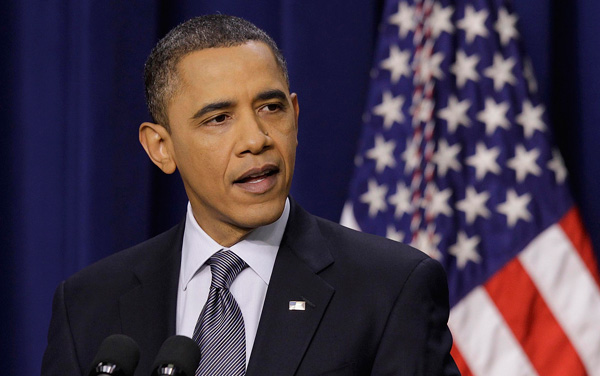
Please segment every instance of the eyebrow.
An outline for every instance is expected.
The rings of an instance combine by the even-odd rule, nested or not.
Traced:
[[[199,110],[192,116],[192,119],[197,119],[203,116],[208,113],[226,108],[232,107],[235,103],[232,101],[220,101],[218,102],[210,103],[204,106]]]
[[[263,101],[273,99],[278,99],[282,101],[286,101],[287,97],[284,92],[278,89],[274,89],[272,90],[268,90],[260,93],[255,97],[255,101]]]

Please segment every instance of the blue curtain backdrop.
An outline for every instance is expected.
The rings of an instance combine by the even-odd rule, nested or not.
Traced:
[[[3,0],[0,15],[1,80],[0,89],[0,159],[3,163],[0,185],[0,276],[1,280],[0,359],[5,374],[38,375],[46,337],[54,289],[61,280],[94,261],[167,229],[183,217],[186,199],[178,176],[163,176],[149,161],[137,141],[137,125],[149,119],[144,104],[142,74],[143,64],[154,43],[173,26],[190,17],[218,11],[247,18],[266,30],[280,45],[289,62],[292,90],[298,93],[301,107],[298,158],[292,193],[301,204],[314,213],[337,221],[346,197],[361,120],[382,1],[331,0],[177,1]],[[514,2],[520,17],[519,26],[538,77],[540,90],[549,110],[557,139],[571,173],[571,184],[598,253],[600,246],[600,28],[597,21],[600,5],[596,0],[532,0]]]

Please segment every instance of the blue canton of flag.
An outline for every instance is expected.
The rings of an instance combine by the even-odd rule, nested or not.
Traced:
[[[548,232],[573,217],[579,223],[566,183],[567,173],[559,152],[553,146],[545,108],[538,98],[537,87],[531,66],[522,49],[516,25],[518,18],[507,1],[396,1],[386,1],[373,68],[362,136],[355,162],[356,167],[341,222],[348,227],[409,243],[440,261],[447,271],[451,306],[466,317],[470,311],[460,306],[461,302],[477,305],[490,301],[499,323],[504,326],[507,348],[516,347],[519,360],[510,364],[498,354],[479,354],[486,349],[461,333],[460,318],[449,323],[464,358],[460,363],[462,374],[547,374],[547,369],[561,370],[551,365],[552,353],[537,359],[531,354],[540,352],[529,345],[518,320],[511,321],[514,313],[502,311],[502,292],[493,289],[495,280],[523,272],[524,284],[531,287],[532,294],[546,299],[541,279],[533,270],[538,259],[531,255],[550,242]],[[562,309],[549,301],[538,310],[549,313],[561,332],[556,341],[567,342],[576,359],[569,374],[600,374],[600,339],[578,344],[572,331],[593,329],[600,338],[600,327],[590,320],[576,323],[577,329],[561,328],[569,325],[552,309]],[[600,297],[596,266],[585,251],[580,251],[561,226],[559,235],[573,251],[566,255],[587,273],[585,283],[590,292],[588,308],[600,315]],[[557,271],[553,284],[569,277]],[[592,345],[596,354],[579,348]],[[529,325],[532,318],[528,317],[523,325]]]

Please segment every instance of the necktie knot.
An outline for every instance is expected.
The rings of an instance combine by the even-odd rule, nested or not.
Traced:
[[[248,266],[242,259],[233,252],[229,250],[220,250],[210,257],[209,262],[211,269],[212,276],[211,287],[224,289],[228,289],[233,281],[242,270]]]

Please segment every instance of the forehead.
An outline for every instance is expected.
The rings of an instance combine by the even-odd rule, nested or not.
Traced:
[[[210,48],[192,52],[183,57],[177,65],[177,74],[184,92],[192,90],[200,94],[208,95],[230,91],[234,92],[240,89],[250,89],[261,86],[288,90],[285,79],[272,51],[267,45],[261,42],[251,41],[241,45],[229,47]]]

